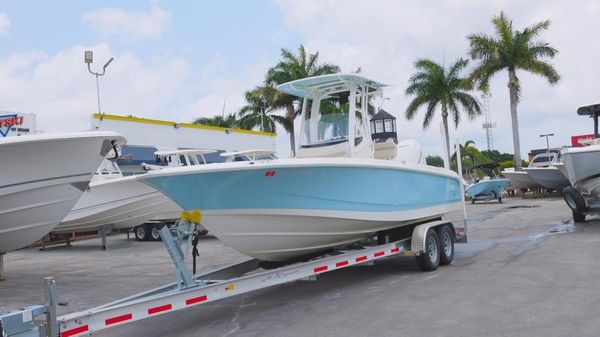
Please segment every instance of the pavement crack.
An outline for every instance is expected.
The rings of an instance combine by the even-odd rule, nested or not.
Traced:
[[[234,325],[233,329],[222,335],[222,337],[225,337],[230,336],[243,328],[241,325],[238,321],[241,315],[242,310],[248,307],[255,306],[256,302],[251,303],[247,304],[244,303],[244,299],[242,297],[242,302],[237,309],[234,316],[230,322]]]

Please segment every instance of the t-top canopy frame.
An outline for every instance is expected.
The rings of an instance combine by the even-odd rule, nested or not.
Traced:
[[[319,97],[324,98],[331,94],[350,90],[355,87],[364,87],[369,88],[369,92],[374,92],[387,85],[356,74],[331,74],[306,78],[285,83],[278,86],[277,90],[284,93],[302,98],[313,99]]]

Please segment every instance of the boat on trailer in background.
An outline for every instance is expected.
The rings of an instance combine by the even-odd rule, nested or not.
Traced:
[[[335,74],[308,78],[287,83],[277,87],[281,92],[299,97],[303,100],[301,115],[301,135],[297,141],[296,157],[289,159],[265,159],[163,169],[135,177],[161,191],[186,210],[199,209],[203,214],[203,226],[227,245],[246,255],[265,261],[284,261],[324,251],[332,248],[368,238],[374,234],[386,231],[401,235],[420,223],[441,218],[449,212],[459,210],[462,204],[461,186],[457,174],[445,169],[425,165],[417,142],[402,143],[392,155],[386,147],[386,160],[379,159],[369,126],[368,108],[373,97],[381,92],[384,84],[353,74]]]
[[[553,152],[548,153],[541,153],[534,156],[528,166],[526,170],[517,171],[513,168],[509,168],[501,171],[501,175],[509,179],[510,180],[510,184],[513,188],[522,189],[534,188],[541,186],[533,178],[528,172],[530,168],[547,167],[554,163],[557,156],[557,154]]]
[[[473,172],[473,183],[466,187],[465,193],[470,197],[473,204],[477,201],[494,200],[498,200],[499,203],[502,203],[502,193],[509,183],[509,179],[499,178],[497,177],[496,172],[498,165],[494,163],[485,163],[483,164],[475,165],[470,168],[469,171]],[[490,175],[480,179],[475,178],[475,170],[485,170],[490,172]]]
[[[97,171],[88,187],[73,208],[55,229],[54,233],[67,233],[91,231],[103,231],[108,232],[113,230],[134,228],[134,232],[137,239],[143,241],[160,239],[158,232],[159,227],[166,222],[175,222],[182,210],[178,205],[162,193],[152,187],[138,181],[134,175],[124,176],[116,162],[123,157],[117,155],[105,159]],[[172,167],[206,164],[204,155],[217,151],[201,149],[184,149],[182,150],[156,151],[155,155],[163,162]],[[142,163],[143,170],[157,170],[166,167]]]

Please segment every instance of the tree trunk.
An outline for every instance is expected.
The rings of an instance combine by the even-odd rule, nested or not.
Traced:
[[[293,104],[288,104],[287,107],[287,116],[286,116],[290,123],[290,127],[288,131],[290,136],[291,156],[293,158],[295,158],[296,154],[295,149],[295,142],[294,121],[294,109]]]
[[[509,83],[508,83],[510,94],[510,107],[511,113],[512,127],[514,150],[514,163],[515,171],[520,171],[522,170],[520,150],[520,144],[519,131],[517,109],[517,99],[516,76],[514,70],[509,71]]]
[[[447,158],[446,159],[448,163],[448,167],[450,167],[451,162],[450,160],[451,156],[450,147],[450,143],[448,125],[448,117],[447,106],[444,104],[442,104],[442,112],[443,122],[445,134],[445,142]],[[458,157],[457,160],[461,160]]]

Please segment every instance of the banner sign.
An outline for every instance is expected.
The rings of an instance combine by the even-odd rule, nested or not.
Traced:
[[[0,137],[16,136],[19,135],[33,133],[36,131],[35,126],[35,114],[10,113],[6,113],[0,112]]]

